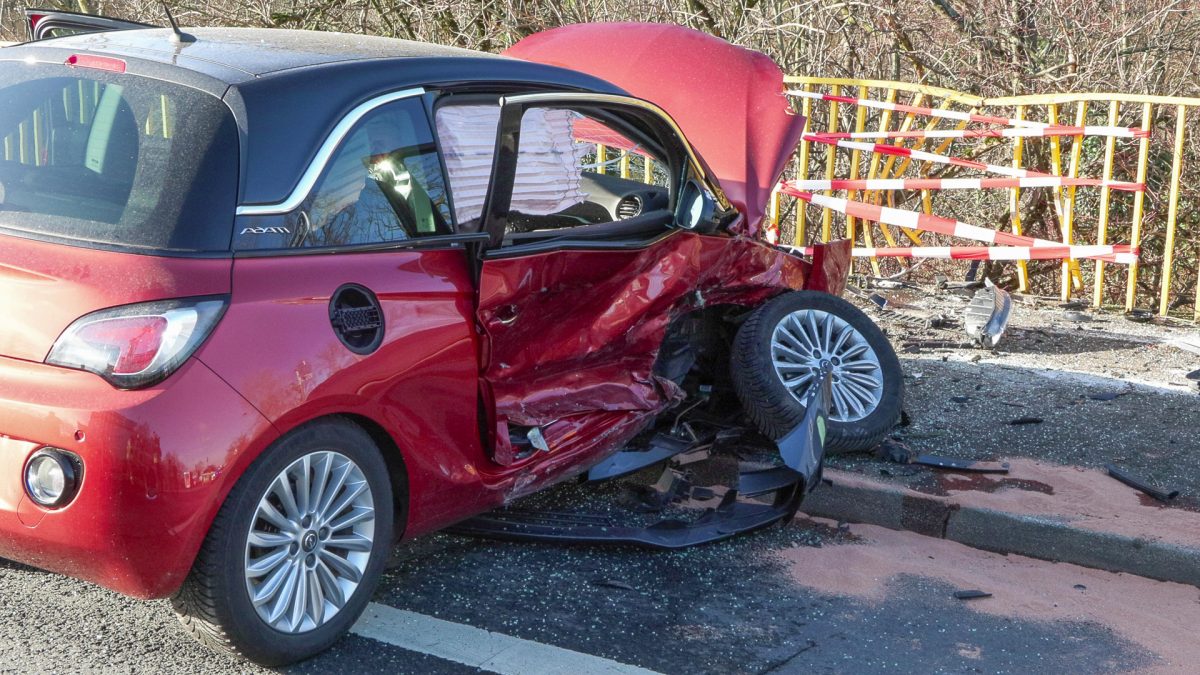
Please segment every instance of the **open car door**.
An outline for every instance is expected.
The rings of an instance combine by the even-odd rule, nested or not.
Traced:
[[[128,21],[93,15],[46,9],[25,9],[30,41],[40,40],[82,33],[149,28],[156,27],[149,24]]]
[[[493,459],[504,467],[528,461],[531,466],[530,485],[555,476],[560,467],[582,465],[618,449],[649,424],[657,414],[684,397],[678,384],[655,370],[655,360],[672,318],[710,303],[750,304],[803,282],[804,266],[778,262],[782,255],[747,239],[730,237],[723,227],[737,216],[669,116],[652,104],[626,96],[568,93],[514,95],[501,99],[492,177],[483,206],[482,227],[491,237],[479,260],[477,318],[483,331],[482,380],[494,432]],[[737,273],[738,266],[765,272]]]

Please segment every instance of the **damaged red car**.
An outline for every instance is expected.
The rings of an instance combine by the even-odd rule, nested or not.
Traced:
[[[849,242],[830,243],[806,261],[756,239],[769,195],[804,125],[784,99],[780,70],[766,57],[678,27],[631,24],[573,26],[531,36],[503,57],[389,39],[280,30],[146,28],[86,17],[32,12],[33,40],[0,52],[0,556],[87,580],[138,598],[170,597],[185,626],[203,642],[264,664],[286,664],[321,651],[348,629],[369,601],[394,542],[445,528],[571,477],[606,478],[664,460],[738,424],[778,444],[782,471],[747,481],[743,494],[776,494],[753,504],[724,504],[719,527],[627,533],[630,541],[667,547],[707,541],[788,518],[818,479],[824,452],[869,447],[890,430],[900,411],[899,365],[886,339],[864,314],[839,298],[849,269]]]

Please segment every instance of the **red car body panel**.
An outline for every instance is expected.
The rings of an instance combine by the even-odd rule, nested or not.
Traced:
[[[760,225],[772,190],[792,154],[805,125],[805,117],[794,114],[785,96],[782,71],[768,56],[691,29],[669,24],[637,23],[588,23],[561,27],[531,35],[509,48],[505,54],[521,59],[568,68],[608,80],[637,97],[654,102],[672,116],[712,171],[728,198],[744,215],[743,232],[753,237]]]
[[[13,237],[4,237],[0,264],[0,356],[42,362],[59,336],[77,318],[93,311],[114,306],[170,298],[224,294],[230,290],[230,260],[162,257],[71,247]]]
[[[140,391],[118,391],[93,374],[0,357],[0,427],[7,434],[0,437],[0,557],[75,576],[136,597],[161,597],[174,592],[183,581],[217,509],[249,457],[255,456],[278,436],[267,420],[202,363],[192,360],[161,385]],[[33,450],[46,444],[79,454],[85,467],[77,499],[59,510],[47,511],[31,503],[22,486],[23,464]]]
[[[485,501],[479,467],[487,465],[478,424],[478,339],[473,324],[474,292],[464,250],[442,250],[240,259],[234,263],[233,302],[216,330],[196,356],[218,373],[284,432],[313,419],[332,414],[353,414],[370,420],[389,433],[402,454],[408,474],[410,501],[406,533],[416,536],[479,511]],[[329,323],[330,295],[344,283],[356,283],[372,289],[379,298],[387,328],[383,345],[368,357],[354,354],[342,345]]]
[[[780,72],[767,58],[675,26],[607,26],[564,28],[522,41],[512,53],[590,71],[665,107],[681,123],[740,212],[729,233],[705,235],[673,229],[642,248],[571,249],[487,259],[475,283],[471,253],[462,247],[266,257],[176,258],[92,250],[3,236],[0,264],[0,366],[0,556],[86,579],[136,597],[168,596],[180,586],[222,502],[250,464],[279,437],[313,420],[332,415],[351,416],[377,434],[385,452],[399,452],[404,474],[405,537],[429,532],[581,472],[618,449],[683,394],[676,385],[653,375],[654,361],[672,319],[711,305],[752,306],[792,288],[842,292],[850,259],[849,241],[818,248],[813,264],[751,239],[773,184],[803,123],[776,92]],[[74,319],[98,309],[153,300],[215,294],[230,296],[230,305],[210,337],[183,367],[158,385],[138,391],[119,391],[95,374],[42,365],[53,343]],[[76,452],[84,461],[83,485],[71,504],[54,512],[32,505],[22,487],[23,462],[42,445]],[[330,325],[329,298],[346,282],[368,287],[379,299],[387,328],[382,346],[367,357],[347,351]],[[642,43],[656,52],[689,54],[685,67],[654,72],[613,45]],[[552,451],[518,459],[508,442],[507,426],[538,426]]]

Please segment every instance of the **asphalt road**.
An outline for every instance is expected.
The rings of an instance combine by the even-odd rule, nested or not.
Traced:
[[[878,535],[855,535],[856,526],[838,531],[828,525],[800,519],[791,525],[684,552],[661,553],[625,548],[574,547],[495,542],[442,535],[399,547],[375,601],[380,605],[516,638],[555,649],[536,663],[541,672],[579,672],[558,656],[574,653],[609,659],[614,673],[623,664],[665,673],[934,672],[1128,671],[1164,665],[1165,661],[1114,628],[1085,617],[1062,616],[1049,620],[1019,612],[982,611],[989,599],[964,601],[951,597],[958,585],[932,563],[928,573],[913,573],[912,564],[894,578],[878,568],[879,555],[869,555]],[[207,652],[182,632],[165,602],[137,602],[84,583],[0,561],[0,672],[227,673],[260,670]],[[288,670],[299,673],[478,673],[475,668],[427,654],[424,645],[404,650],[405,634],[383,641],[350,634],[324,655]],[[805,558],[866,561],[838,571],[840,582],[824,590],[805,582]],[[473,636],[451,647],[468,655],[481,647]],[[1075,593],[1066,580],[1044,593]],[[511,667],[500,672],[531,672],[533,667]],[[856,588],[879,586],[863,596]]]

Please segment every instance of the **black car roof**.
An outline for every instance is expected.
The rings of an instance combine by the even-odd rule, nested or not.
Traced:
[[[39,42],[44,46],[130,57],[170,64],[212,77],[232,85],[291,69],[342,62],[375,59],[425,57],[503,58],[493,55],[453,47],[375,36],[300,30],[245,28],[186,28],[185,32],[197,39],[190,42],[174,42],[169,28],[109,31],[78,34]]]
[[[240,203],[267,204],[282,201],[296,185],[321,143],[341,118],[359,104],[386,93],[412,87],[447,88],[489,84],[510,87],[625,93],[608,82],[574,71],[471,50],[382,37],[279,29],[221,28],[183,28],[195,42],[173,42],[170,29],[141,29],[91,33],[44,40],[0,49],[0,61],[32,59],[39,62],[62,63],[73,53],[85,52],[127,59],[128,73],[181,83],[225,98],[243,130],[243,150]]]

